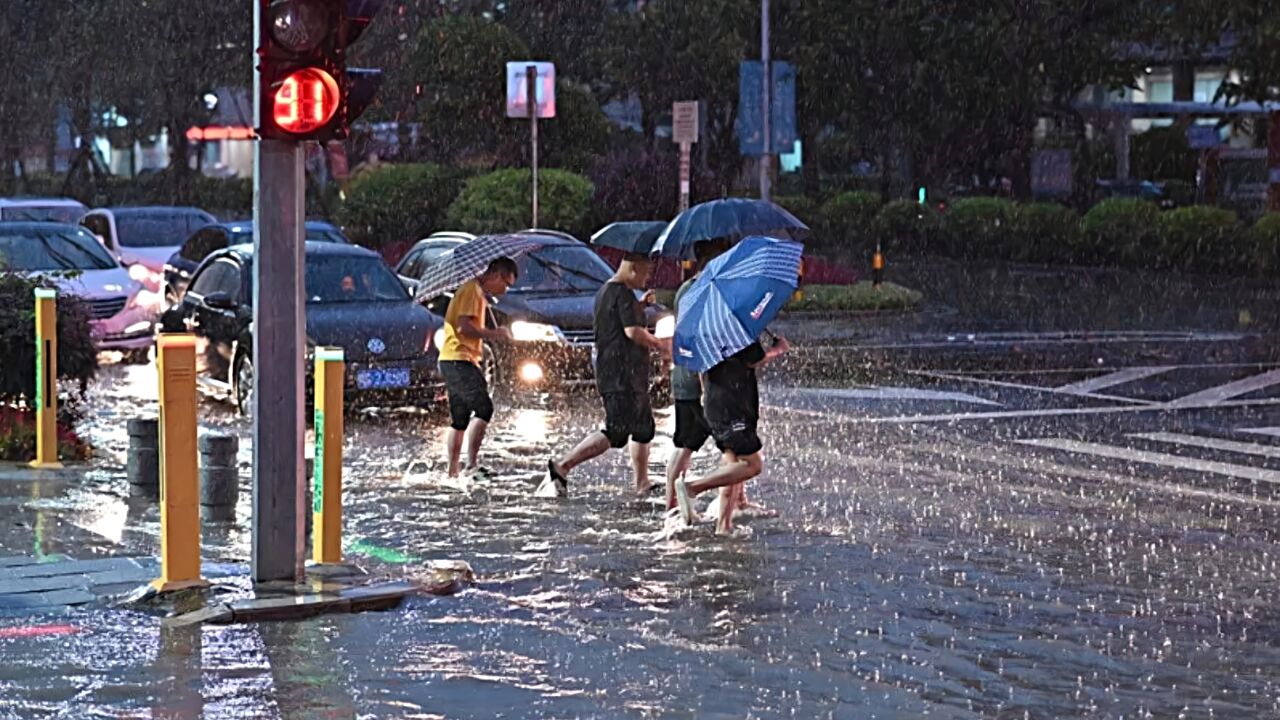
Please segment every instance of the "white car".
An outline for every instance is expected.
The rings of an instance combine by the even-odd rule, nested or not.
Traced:
[[[145,361],[154,342],[154,327],[157,319],[160,299],[157,294],[144,288],[130,273],[105,251],[97,239],[83,228],[71,224],[28,222],[0,222],[0,268],[32,277],[41,276],[54,281],[60,293],[77,296],[85,300],[91,319],[91,333],[99,350],[120,350],[131,361]]]
[[[65,198],[12,197],[8,198],[0,198],[0,222],[18,221],[41,222],[76,223],[87,211],[86,206],[76,200]]]
[[[97,237],[108,252],[129,270],[130,277],[142,283],[150,292],[161,293],[165,263],[197,229],[217,222],[216,218],[203,210],[194,207],[141,206],[93,209],[80,218],[80,224]]]

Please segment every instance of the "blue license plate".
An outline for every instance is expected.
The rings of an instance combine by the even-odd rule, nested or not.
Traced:
[[[384,369],[370,369],[358,371],[356,375],[356,384],[359,389],[370,389],[403,388],[408,386],[410,381],[409,368],[386,368]]]

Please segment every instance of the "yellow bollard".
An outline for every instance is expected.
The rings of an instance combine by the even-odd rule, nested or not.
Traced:
[[[341,541],[342,537],[342,484],[344,417],[344,353],[341,347],[322,347],[315,350],[314,391],[314,422],[315,448],[313,464],[313,561],[318,565],[342,563]]]
[[[200,577],[200,532],[197,445],[196,339],[187,334],[160,335],[157,344],[159,379],[159,420],[161,531],[162,576],[150,584],[160,592],[196,587],[206,587],[209,583]]]
[[[57,426],[57,379],[56,290],[36,287],[35,292],[35,339],[36,381],[35,403],[36,429],[36,458],[29,464],[33,467],[54,469],[62,467],[58,457]]]

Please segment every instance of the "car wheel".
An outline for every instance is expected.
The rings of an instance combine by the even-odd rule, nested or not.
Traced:
[[[255,378],[255,372],[251,358],[246,354],[242,353],[237,355],[233,370],[233,387],[234,397],[238,412],[244,416],[251,416]]]
[[[504,381],[504,373],[501,371],[499,359],[496,354],[492,345],[485,343],[481,365],[481,371],[488,387],[492,390],[498,388]]]

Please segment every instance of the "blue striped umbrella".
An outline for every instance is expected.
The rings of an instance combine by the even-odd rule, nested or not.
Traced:
[[[417,285],[414,298],[420,301],[429,300],[452,290],[481,275],[493,260],[503,257],[515,258],[529,251],[550,243],[561,242],[555,238],[531,232],[477,237],[447,252],[430,268]]]
[[[797,286],[803,246],[793,241],[752,235],[709,263],[679,302],[673,348],[674,363],[697,372],[705,372],[745,348],[761,334],[790,298]]]
[[[801,241],[809,236],[809,227],[782,207],[767,201],[743,198],[726,198],[698,204],[683,212],[671,221],[653,245],[652,254],[683,259],[694,259],[694,243],[718,239],[726,239],[735,242],[749,236],[768,236]]]

